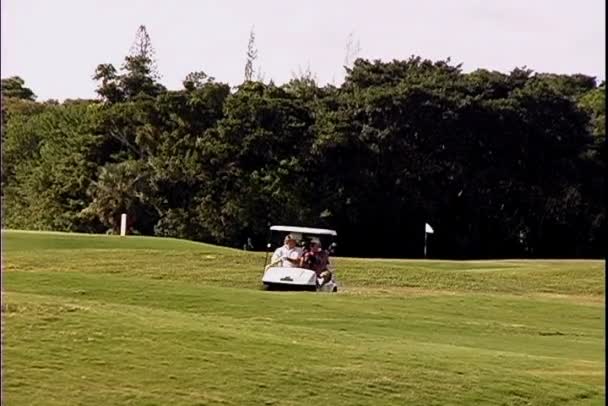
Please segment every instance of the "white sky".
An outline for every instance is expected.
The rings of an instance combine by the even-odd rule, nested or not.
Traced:
[[[341,83],[347,38],[352,31],[361,44],[360,57],[383,60],[404,59],[413,54],[434,60],[451,57],[454,64],[462,62],[464,71],[482,68],[506,72],[525,65],[538,72],[579,73],[605,78],[605,0],[300,0],[1,0],[1,77],[20,75],[40,99],[93,98],[96,84],[91,78],[98,63],[112,63],[118,67],[129,50],[139,24],[146,25],[155,49],[163,84],[171,89],[178,89],[187,72],[203,70],[220,81],[236,85],[242,83],[249,30],[255,26],[258,63],[267,80],[283,83],[308,64],[321,83]]]

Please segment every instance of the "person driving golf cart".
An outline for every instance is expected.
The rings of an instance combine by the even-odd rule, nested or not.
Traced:
[[[288,234],[284,239],[284,245],[276,249],[272,256],[271,262],[274,263],[280,260],[283,267],[296,267],[300,266],[302,254],[302,248],[297,247],[297,241],[292,234]]]
[[[262,282],[265,289],[270,290],[280,289],[301,290],[310,290],[320,292],[337,292],[339,287],[335,277],[335,272],[329,263],[329,256],[334,254],[336,244],[333,240],[337,235],[336,230],[298,226],[272,225],[270,229],[269,241],[267,245],[268,251],[264,263],[264,273],[262,277]],[[330,248],[325,251],[321,245],[321,241]],[[276,250],[273,241],[282,245]],[[302,258],[305,252],[307,257]],[[271,254],[270,263],[268,260]]]
[[[314,270],[318,278],[322,278],[321,286],[330,281],[332,275],[328,268],[329,262],[329,254],[323,248],[320,239],[316,238],[312,238],[310,242],[308,250],[302,255],[300,266],[304,268]]]

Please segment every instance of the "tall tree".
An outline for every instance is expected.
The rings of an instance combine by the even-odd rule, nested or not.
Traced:
[[[100,82],[96,91],[105,100],[110,103],[116,103],[126,100],[132,100],[139,97],[146,96],[154,97],[166,90],[159,82],[160,77],[156,64],[155,53],[145,26],[141,25],[138,29],[129,54],[125,58],[122,68],[122,72],[120,75],[112,64],[99,64],[92,78]]]
[[[244,75],[245,82],[253,80],[254,70],[254,63],[257,58],[258,54],[255,44],[255,34],[253,26],[250,32],[247,49],[246,60]]]
[[[158,71],[155,51],[145,25],[140,25],[137,30],[135,39],[130,50],[130,55],[134,57],[138,57],[146,59],[150,77],[156,80],[160,79],[160,75]]]
[[[126,58],[122,67],[125,72],[120,78],[120,84],[127,98],[131,99],[141,95],[155,96],[166,89],[157,82],[160,78],[156,65],[155,53],[145,26],[141,25],[137,31],[135,40],[131,48],[131,53]]]
[[[352,32],[348,35],[346,44],[344,62],[344,67],[351,67],[355,60],[359,57],[361,50],[360,41],[357,39],[355,42],[354,32]]]

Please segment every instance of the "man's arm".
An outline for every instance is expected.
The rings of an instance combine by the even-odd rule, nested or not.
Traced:
[[[280,258],[281,260],[282,253],[281,246],[274,251],[274,252],[271,258],[271,263],[277,262]]]
[[[302,251],[300,250],[294,250],[292,254],[291,255],[294,253],[298,255],[294,258],[290,258],[286,256],[285,255],[285,259],[292,263],[296,264],[300,264],[300,263],[302,256]]]
[[[286,256],[285,255],[284,259],[292,263],[296,263],[298,264],[300,263],[300,259],[299,255],[297,258],[290,258]]]

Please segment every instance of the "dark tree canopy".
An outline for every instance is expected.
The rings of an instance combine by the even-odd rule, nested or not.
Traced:
[[[33,101],[36,99],[36,96],[32,90],[24,86],[25,83],[23,79],[18,76],[14,76],[9,78],[3,79],[1,81],[1,90],[3,98],[14,98]]]

